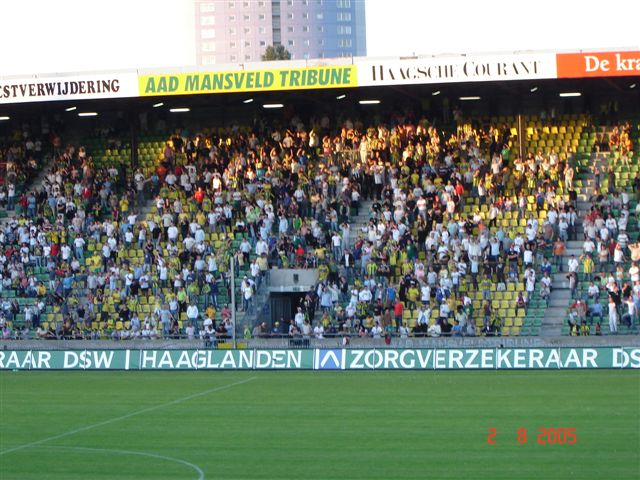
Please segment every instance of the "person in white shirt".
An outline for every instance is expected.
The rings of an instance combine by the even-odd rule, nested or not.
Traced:
[[[195,330],[194,326],[190,323],[189,324],[185,329],[185,334],[188,340],[194,340],[195,338]]]
[[[640,280],[640,268],[639,268],[637,263],[634,262],[628,272],[631,282],[635,283],[635,282]]]
[[[595,245],[593,241],[589,239],[587,239],[583,244],[583,252],[586,254],[591,255],[595,249]]]
[[[331,239],[332,241],[332,248],[335,261],[339,261],[342,256],[342,239],[339,233],[335,231]]]
[[[252,308],[253,287],[253,283],[246,275],[241,283],[241,289],[243,301],[243,311],[246,312],[250,311]]]
[[[525,248],[523,255],[523,261],[525,265],[525,266],[529,266],[534,263],[533,262],[533,252],[528,244]]]
[[[294,318],[295,323],[297,327],[301,332],[304,323],[305,317],[301,307],[297,307],[297,312],[294,317]]]
[[[568,269],[569,273],[577,273],[579,265],[578,259],[573,254],[570,259],[568,261]]]
[[[379,322],[377,322],[371,330],[371,334],[372,338],[376,339],[380,339],[383,331],[382,327],[381,327]]]
[[[63,261],[68,262],[70,258],[71,252],[71,248],[66,244],[64,244],[61,248],[61,257]]]
[[[263,254],[268,254],[268,246],[266,242],[262,238],[256,243],[255,252],[257,256],[259,256]]]
[[[75,255],[78,260],[82,260],[84,257],[84,247],[86,242],[85,241],[82,237],[78,236],[74,241],[75,253]]]
[[[364,288],[359,292],[358,299],[361,302],[367,303],[372,301],[372,296],[371,292],[368,288]]]
[[[437,322],[428,328],[428,336],[433,337],[439,337],[441,334],[441,328],[440,324]]]
[[[316,339],[323,339],[324,337],[324,333],[325,331],[323,326],[319,321],[314,328],[313,330],[314,336]]]
[[[199,310],[195,302],[191,302],[189,306],[188,305],[186,313],[189,321],[194,327],[194,332],[197,328],[198,317],[199,315]]]
[[[621,244],[617,244],[614,250],[614,254],[613,258],[614,264],[618,265],[623,263],[624,261],[624,253],[620,245]]]
[[[177,239],[178,235],[178,228],[174,225],[173,224],[168,227],[167,232],[167,237],[170,242],[175,243]]]
[[[416,322],[416,326],[417,326],[419,330],[423,332],[427,330],[431,314],[431,310],[427,307],[423,305],[420,309]]]
[[[408,329],[404,324],[405,323],[401,323],[398,329],[398,331],[400,338],[404,339],[408,338],[409,334],[409,330]]]
[[[106,243],[102,245],[102,251],[103,269],[106,269],[109,261],[111,257],[111,250],[110,246]]]
[[[536,278],[535,277],[535,272],[532,268],[528,268],[525,272],[524,274],[526,282],[526,289],[530,297],[533,292],[534,291]]]
[[[592,281],[588,288],[587,294],[588,298],[596,300],[599,298],[600,291],[599,293],[599,287],[593,282]]]
[[[618,316],[614,300],[610,297],[608,305],[608,309],[609,327],[611,333],[613,334],[617,333],[617,328]]]

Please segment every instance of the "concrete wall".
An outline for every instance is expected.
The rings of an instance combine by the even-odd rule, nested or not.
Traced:
[[[488,338],[484,337],[442,338],[413,338],[405,339],[393,338],[389,348],[495,348],[501,346],[505,348],[582,347],[640,347],[640,336],[634,336],[540,337]],[[122,341],[100,340],[73,341],[57,340],[16,340],[4,341],[0,340],[0,350],[11,350],[15,349],[26,350],[81,349],[198,349],[205,348],[202,340],[132,340]],[[258,339],[246,341],[238,337],[238,342],[245,344],[247,348],[288,348],[290,339]],[[354,348],[386,348],[383,340],[352,338],[350,346]],[[341,338],[319,340],[310,339],[310,348],[335,348],[341,346]]]
[[[319,276],[317,269],[273,269],[270,271],[269,292],[297,292],[308,291],[314,288],[317,283]],[[298,275],[298,282],[294,282],[294,275]]]

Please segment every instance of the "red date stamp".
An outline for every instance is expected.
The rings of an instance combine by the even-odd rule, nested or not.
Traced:
[[[540,445],[565,444],[577,444],[577,437],[576,428],[552,428],[537,428],[537,443]],[[528,434],[526,428],[518,428],[516,439],[518,444],[526,444],[528,440]],[[497,430],[493,427],[489,429],[489,433],[487,437],[487,443],[490,445],[496,445]]]

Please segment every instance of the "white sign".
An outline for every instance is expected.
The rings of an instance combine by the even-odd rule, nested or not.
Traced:
[[[12,79],[0,79],[0,104],[34,102],[64,100],[101,99],[111,98],[138,97],[138,86],[137,73],[132,73],[102,74],[75,76],[45,77],[40,78],[36,77]]]
[[[411,58],[402,60],[380,61],[367,60],[357,62],[358,72],[358,86],[396,85],[403,84],[421,84],[490,81],[544,79],[556,78],[557,74],[556,63],[556,57],[554,53],[539,53],[537,54],[514,54],[490,55]]]

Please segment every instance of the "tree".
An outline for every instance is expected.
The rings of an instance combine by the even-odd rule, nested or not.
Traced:
[[[275,46],[268,46],[265,51],[265,52],[261,57],[263,61],[289,60],[291,59],[291,53],[282,45]]]

